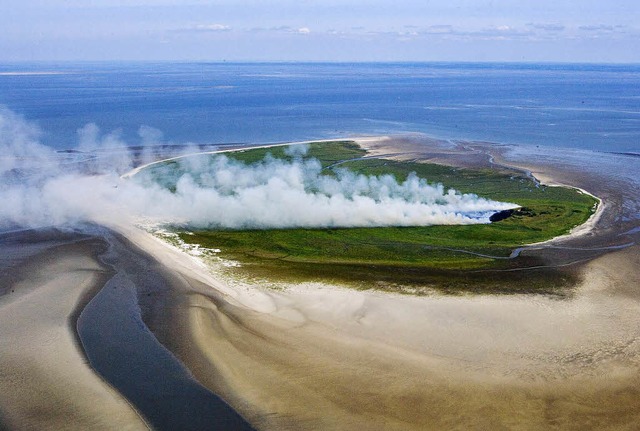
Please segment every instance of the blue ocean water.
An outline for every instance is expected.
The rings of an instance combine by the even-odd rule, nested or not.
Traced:
[[[77,143],[77,129],[88,123],[95,123],[105,132],[120,130],[124,139],[133,146],[141,142],[136,132],[143,125],[161,129],[167,143],[262,143],[340,137],[356,134],[379,134],[418,132],[445,139],[468,139],[616,152],[640,152],[640,65],[471,64],[467,63],[379,63],[374,64],[262,63],[113,63],[51,64],[0,64],[0,103],[38,123],[44,132],[43,142],[58,149],[73,148]]]

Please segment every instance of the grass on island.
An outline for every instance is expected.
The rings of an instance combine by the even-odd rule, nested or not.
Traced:
[[[572,188],[538,186],[528,176],[515,171],[471,170],[440,165],[365,158],[367,152],[348,140],[335,142],[310,144],[307,156],[318,159],[329,176],[337,166],[368,175],[392,174],[401,182],[412,172],[432,183],[439,183],[463,193],[474,193],[482,197],[519,204],[523,209],[505,220],[483,225],[369,228],[244,230],[200,230],[189,232],[177,231],[184,242],[222,250],[221,257],[242,262],[242,267],[238,271],[245,275],[284,281],[314,280],[345,283],[361,288],[378,287],[388,290],[420,294],[435,289],[451,292],[467,291],[482,292],[536,292],[553,293],[574,281],[569,274],[544,269],[522,272],[517,268],[537,266],[541,263],[527,257],[509,258],[513,250],[523,245],[543,241],[566,233],[574,227],[583,223],[593,214],[597,200]],[[246,163],[261,161],[268,154],[275,158],[291,158],[285,152],[285,146],[232,152],[225,155]],[[179,162],[156,165],[156,177],[166,177],[170,171],[175,179],[181,174]]]

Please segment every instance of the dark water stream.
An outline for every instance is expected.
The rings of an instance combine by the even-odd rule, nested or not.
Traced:
[[[80,340],[91,365],[99,374],[129,400],[155,430],[249,430],[253,429],[247,422],[219,397],[195,381],[187,369],[156,339],[143,322],[137,298],[138,289],[152,290],[169,282],[157,269],[157,264],[143,253],[133,250],[114,236],[108,236],[111,248],[102,258],[103,262],[114,269],[115,274],[88,304],[79,316],[77,327]]]

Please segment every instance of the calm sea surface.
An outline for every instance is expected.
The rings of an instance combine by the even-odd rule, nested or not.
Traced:
[[[404,132],[420,132],[447,139],[468,139],[603,151],[640,153],[640,65],[560,65],[443,63],[331,64],[121,63],[45,64],[0,64],[0,104],[38,123],[44,132],[43,142],[60,150],[77,146],[77,129],[88,123],[95,123],[105,132],[120,130],[122,138],[131,145],[142,143],[137,131],[143,125],[161,130],[168,143],[219,143],[236,142],[259,143],[340,137],[356,134],[380,134]]]

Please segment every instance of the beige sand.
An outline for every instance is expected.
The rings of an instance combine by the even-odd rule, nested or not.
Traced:
[[[3,422],[13,429],[28,430],[94,430],[109,429],[132,430],[148,428],[128,402],[96,375],[87,364],[74,334],[76,324],[71,318],[78,303],[88,291],[101,286],[105,280],[105,271],[93,257],[96,245],[86,241],[81,243],[62,245],[34,257],[22,267],[8,293],[0,298],[0,407]]]
[[[151,254],[175,276],[171,291],[157,293],[159,299],[148,320],[154,333],[188,366],[198,380],[220,395],[261,430],[328,430],[553,429],[636,429],[640,419],[640,291],[640,253],[637,245],[596,259],[581,267],[582,282],[570,299],[561,300],[538,296],[411,297],[314,284],[290,286],[282,292],[226,280],[198,259],[131,226],[102,221],[125,235],[136,245]],[[2,420],[15,429],[130,429],[146,428],[133,409],[89,369],[76,343],[68,320],[85,294],[103,283],[103,268],[95,262],[93,246],[88,243],[50,250],[24,269],[12,292],[0,298],[0,383]],[[404,150],[402,157],[463,162],[462,152],[446,145],[427,155]],[[377,151],[398,154],[397,142],[387,139]],[[486,163],[485,154],[464,155],[465,162]],[[616,205],[608,207],[603,219],[616,210]],[[592,191],[590,184],[572,184]],[[372,138],[365,145],[379,145]]]
[[[640,420],[640,380],[638,371],[640,348],[640,327],[636,324],[640,309],[637,267],[640,261],[636,248],[609,255],[592,262],[584,269],[585,281],[574,299],[562,301],[536,296],[496,297],[439,297],[421,298],[355,291],[320,285],[299,286],[282,293],[262,291],[256,286],[238,287],[232,297],[222,296],[201,280],[209,276],[189,257],[158,243],[146,250],[174,261],[173,266],[186,275],[185,284],[177,288],[165,319],[172,325],[155,328],[160,337],[189,367],[200,381],[225,398],[260,429],[633,429]]]
[[[197,151],[192,153],[190,152],[146,163],[136,167],[128,172],[125,173],[120,177],[125,179],[133,177],[141,171],[151,166],[162,163],[196,155],[211,154],[222,154],[237,151],[241,151],[258,148],[270,148],[295,145],[302,145],[314,143],[335,142],[337,139],[326,139],[322,140],[302,141],[294,142],[278,143],[267,145],[241,146],[237,148],[232,148],[221,150],[215,150],[199,152]],[[379,142],[387,137],[357,137],[350,139],[364,144],[368,142]]]
[[[260,286],[226,282],[195,258],[140,231],[120,226],[124,234],[171,269],[183,274],[183,282],[174,286],[169,307],[156,316],[167,323],[152,327],[158,336],[193,372],[202,383],[223,396],[259,429],[273,430],[290,429],[435,429],[635,429],[640,421],[640,290],[640,254],[637,246],[597,258],[581,268],[582,282],[570,299],[561,300],[539,296],[516,295],[512,296],[411,297],[314,284],[288,287],[285,291],[264,290]]]

